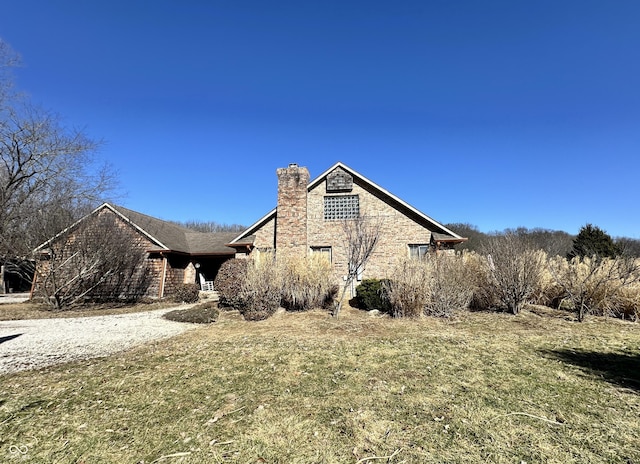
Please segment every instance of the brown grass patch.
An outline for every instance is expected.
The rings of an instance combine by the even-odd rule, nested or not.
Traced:
[[[87,317],[99,315],[111,315],[132,313],[167,308],[176,306],[176,302],[163,300],[146,303],[128,304],[117,305],[113,303],[88,305],[84,307],[71,310],[57,311],[47,304],[30,301],[20,303],[0,304],[0,321],[14,320],[33,319],[67,318],[78,317]]]
[[[222,312],[218,322],[117,356],[0,377],[0,460],[34,462],[301,462],[350,463],[359,462],[424,463],[447,462],[576,462],[640,462],[638,439],[640,431],[640,325],[595,317],[587,323],[577,323],[526,311],[517,316],[492,313],[462,313],[449,320],[436,319],[398,320],[346,309],[337,321],[321,310],[302,313],[277,312],[270,320],[248,323],[236,312]]]

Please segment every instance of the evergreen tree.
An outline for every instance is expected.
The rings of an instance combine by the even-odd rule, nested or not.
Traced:
[[[578,234],[574,239],[572,248],[567,257],[569,259],[576,257],[595,257],[598,259],[609,258],[613,258],[621,254],[620,247],[615,244],[611,236],[598,227],[591,224],[587,224],[581,228]]]

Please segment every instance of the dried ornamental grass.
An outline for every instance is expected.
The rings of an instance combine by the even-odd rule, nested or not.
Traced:
[[[637,288],[640,282],[640,260],[634,260],[621,257],[610,259],[582,258],[578,257],[568,260],[559,257],[549,260],[548,264],[550,272],[559,286],[564,290],[566,306],[576,312],[579,320],[583,320],[586,315],[607,315],[620,316],[628,311],[637,315]]]
[[[384,286],[391,308],[392,315],[395,317],[418,317],[422,315],[425,307],[429,299],[429,290],[426,284],[429,278],[428,270],[423,261],[412,259],[408,259],[400,262],[396,265],[393,274],[393,278],[386,282]]]
[[[302,257],[283,257],[277,259],[277,265],[280,278],[282,306],[289,310],[299,311],[323,307],[326,300],[332,293],[333,285],[332,267],[330,262],[323,256],[318,253]]]

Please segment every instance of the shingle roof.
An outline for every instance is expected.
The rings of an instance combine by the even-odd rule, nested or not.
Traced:
[[[55,240],[65,232],[73,228],[82,221],[106,208],[112,211],[128,222],[150,240],[156,246],[148,251],[169,251],[194,255],[231,255],[235,254],[235,249],[226,246],[237,234],[233,232],[220,232],[208,233],[194,231],[171,222],[163,220],[119,206],[105,203],[98,208],[34,250],[37,251]]]
[[[190,254],[234,254],[236,250],[225,245],[235,237],[236,233],[232,232],[198,232],[161,219],[150,216],[119,206],[109,205],[126,219],[157,242],[160,249],[167,249],[172,251]]]
[[[235,254],[235,249],[226,246],[237,234],[237,232],[222,232],[208,233],[191,231],[186,233],[186,237],[189,248],[191,254]]]
[[[123,218],[139,228],[154,240],[158,245],[158,249],[166,249],[178,252],[189,253],[189,245],[186,238],[186,234],[192,231],[173,223],[140,213],[120,206],[112,205],[108,205],[119,213]]]

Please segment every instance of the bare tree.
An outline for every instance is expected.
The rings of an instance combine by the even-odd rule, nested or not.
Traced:
[[[14,92],[10,69],[17,61],[16,55],[7,44],[0,39],[0,264],[10,259],[28,256],[32,249],[84,214],[102,200],[105,195],[112,191],[115,181],[108,165],[98,166],[94,155],[99,144],[86,136],[82,131],[64,126],[56,114],[36,107],[25,97]]]
[[[60,310],[88,302],[123,301],[132,301],[144,296],[148,287],[150,273],[146,272],[145,263],[146,251],[137,244],[135,232],[127,225],[118,223],[111,215],[104,215],[94,218],[89,218],[60,236],[45,249],[38,266],[37,281],[37,289],[54,308]]]
[[[380,217],[375,217],[362,215],[356,218],[343,220],[342,225],[347,262],[347,272],[342,291],[340,297],[334,307],[333,316],[338,317],[342,306],[342,302],[348,289],[352,286],[354,281],[364,272],[367,263],[378,243],[381,235],[381,229],[382,223]]]
[[[534,293],[540,285],[544,264],[544,252],[535,249],[528,240],[526,236],[521,236],[511,232],[490,237],[484,245],[484,249],[489,267],[489,291],[493,293],[498,304],[514,314],[518,314],[524,304]]]

